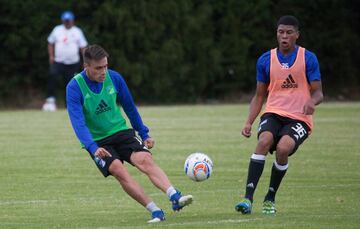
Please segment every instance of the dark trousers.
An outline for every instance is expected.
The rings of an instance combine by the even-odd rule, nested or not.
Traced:
[[[73,64],[69,64],[69,65],[61,63],[55,62],[53,63],[55,64],[50,65],[49,72],[48,91],[47,93],[48,97],[55,97],[56,95],[56,91],[59,80],[59,76],[61,77],[61,81],[65,83],[66,84],[62,87],[65,89],[66,85],[71,79],[75,74],[79,73],[80,69],[80,62]]]

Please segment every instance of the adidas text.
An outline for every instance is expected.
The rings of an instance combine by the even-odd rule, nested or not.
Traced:
[[[97,115],[107,111],[111,110],[111,107],[106,107],[101,109],[100,109],[95,112],[96,115],[97,113]]]
[[[298,85],[293,78],[291,74],[289,74],[285,81],[283,83],[281,87],[284,88],[298,88]]]
[[[284,84],[280,87],[285,88],[298,88],[298,85],[296,84]]]
[[[104,112],[111,110],[111,106],[110,108],[104,100],[101,100],[96,109],[95,114],[98,115]]]

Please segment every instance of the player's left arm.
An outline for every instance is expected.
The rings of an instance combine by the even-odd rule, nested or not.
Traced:
[[[303,113],[307,115],[311,115],[313,114],[315,110],[315,106],[319,104],[323,101],[323,93],[321,79],[319,64],[317,58],[315,54],[307,50],[306,51],[305,55],[306,63],[306,75],[309,82],[310,88],[310,97],[305,104],[303,108]]]
[[[319,104],[323,101],[323,96],[322,85],[321,81],[311,81],[310,84],[310,92],[311,96],[305,104],[304,107],[303,111],[305,115],[311,115],[313,114],[315,110],[315,106]]]
[[[123,79],[121,75],[113,71],[109,74],[113,75],[112,78],[115,86],[118,93],[118,98],[121,105],[124,111],[129,119],[131,123],[131,126],[137,131],[139,135],[146,145],[150,148],[154,145],[154,140],[148,138],[152,138],[148,135],[149,130],[144,124],[134,102],[131,94],[124,79]]]
[[[144,145],[148,148],[150,149],[153,148],[154,144],[155,144],[155,140],[151,137],[150,137],[145,140],[144,141]]]

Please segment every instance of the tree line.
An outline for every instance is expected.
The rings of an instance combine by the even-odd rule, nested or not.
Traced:
[[[298,44],[305,47],[317,55],[320,65],[325,95],[335,98],[360,99],[359,67],[360,26],[359,3],[348,0],[256,0],[252,1],[232,0],[100,0],[85,1],[21,0],[0,0],[0,37],[1,53],[0,106],[26,106],[32,98],[45,98],[48,70],[47,37],[54,26],[61,23],[60,16],[62,11],[70,9],[75,13],[77,25],[82,29],[90,44],[101,44],[110,54],[109,67],[119,71],[127,82],[137,102],[152,104],[186,103],[205,102],[209,100],[230,101],[238,101],[254,91],[256,82],[256,60],[262,53],[276,46],[276,21],[283,14],[294,14],[300,21],[300,37]]]

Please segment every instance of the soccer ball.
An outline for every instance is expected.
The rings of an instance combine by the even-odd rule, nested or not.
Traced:
[[[184,165],[184,169],[185,173],[191,180],[199,182],[199,181],[203,181],[209,178],[212,172],[213,164],[213,163],[209,156],[208,157],[205,153],[199,152],[195,152],[188,156],[186,160]]]

